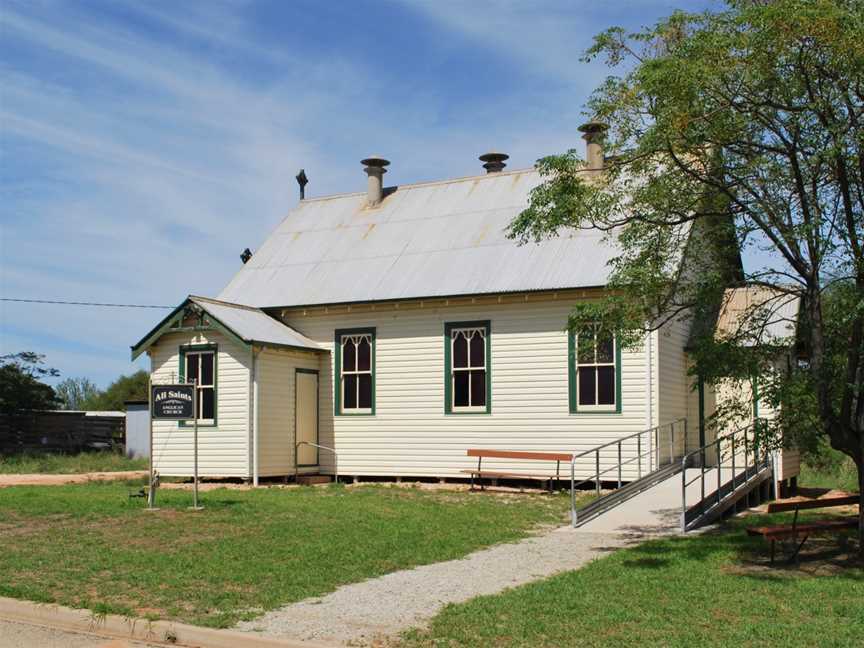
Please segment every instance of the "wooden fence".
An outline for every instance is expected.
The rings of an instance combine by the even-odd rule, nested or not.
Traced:
[[[122,450],[125,442],[125,417],[114,415],[89,415],[84,412],[37,412],[19,415],[0,415],[0,454],[8,455],[26,453],[73,453],[96,450]]]

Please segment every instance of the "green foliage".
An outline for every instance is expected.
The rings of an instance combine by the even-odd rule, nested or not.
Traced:
[[[59,376],[57,369],[43,367],[45,356],[32,352],[22,352],[0,356],[0,414],[16,414],[30,411],[55,409],[58,403],[54,390],[48,385],[41,382],[40,378]]]
[[[99,393],[97,386],[86,377],[75,377],[65,379],[56,385],[55,391],[63,409],[68,410],[82,410],[82,406],[85,402],[95,398]]]
[[[693,319],[692,368],[710,383],[730,380],[745,383],[758,376],[760,395],[785,409],[777,425],[789,426],[788,438],[803,443],[822,434],[864,469],[864,131],[864,3],[860,0],[731,0],[724,11],[699,13],[679,12],[635,34],[614,27],[597,36],[585,59],[604,58],[614,72],[593,94],[587,105],[593,119],[609,124],[606,168],[600,173],[586,169],[573,151],[538,161],[544,182],[531,193],[529,207],[511,224],[510,235],[522,241],[554,236],[573,228],[599,228],[619,251],[612,264],[607,297],[575,307],[569,322],[573,329],[598,320],[632,346],[640,343],[646,329],[658,329],[670,320]],[[729,287],[746,285],[767,288],[768,300],[752,304],[740,318],[739,329],[714,340],[714,325]],[[793,354],[789,340],[767,334],[770,324],[782,321],[783,304],[800,298],[805,316]],[[743,271],[739,251],[750,250],[764,265]]]
[[[148,400],[148,381],[149,377],[146,371],[140,370],[132,374],[121,376],[109,385],[105,391],[96,393],[82,400],[80,409],[103,411],[121,411],[125,409],[124,402],[131,400]]]

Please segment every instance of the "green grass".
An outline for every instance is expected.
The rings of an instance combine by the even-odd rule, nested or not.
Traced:
[[[861,646],[864,635],[864,567],[838,549],[838,538],[831,536],[810,539],[800,567],[768,563],[769,546],[762,538],[746,536],[745,527],[771,523],[790,523],[789,514],[738,517],[707,533],[654,540],[604,557],[579,570],[445,608],[427,627],[404,634],[401,648],[492,646],[503,648],[574,645],[635,647],[656,646]],[[857,473],[841,461],[803,469],[799,482],[805,487],[857,489]],[[816,511],[801,518],[830,516],[830,511]]]
[[[825,465],[814,465],[805,461],[801,466],[801,473],[798,480],[800,484],[816,488],[834,488],[854,492],[858,492],[858,483],[857,470],[854,463],[850,458],[843,456],[835,462]]]
[[[139,470],[146,470],[148,466],[148,459],[130,459],[119,453],[106,451],[102,452],[84,452],[72,455],[50,454],[27,454],[7,456],[0,456],[0,474],[30,474],[34,473],[51,474],[71,474],[93,472],[105,472]]]
[[[484,546],[525,537],[535,526],[566,521],[567,496],[505,495],[378,487],[235,490],[221,489],[202,493],[203,512],[187,511],[192,496],[188,491],[160,490],[158,512],[145,512],[141,499],[129,500],[128,492],[138,487],[111,482],[84,485],[0,488],[0,595],[126,614],[174,619],[222,628],[287,603],[327,593],[339,586],[408,567],[457,558]]]
[[[434,619],[429,629],[410,632],[404,637],[403,648],[496,646],[500,647],[617,646],[861,646],[864,635],[864,570],[847,564],[833,566],[824,573],[767,565],[767,545],[761,538],[746,537],[743,528],[767,519],[737,519],[718,532],[655,540],[613,554],[577,570],[491,596],[480,597],[460,605],[449,605]]]

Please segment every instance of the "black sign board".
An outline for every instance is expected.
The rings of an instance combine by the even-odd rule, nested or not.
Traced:
[[[184,420],[194,419],[194,386],[190,384],[175,384],[171,385],[152,385],[151,390],[152,415],[153,419]]]

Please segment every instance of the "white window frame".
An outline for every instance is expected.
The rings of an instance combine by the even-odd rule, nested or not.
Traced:
[[[364,408],[357,407],[345,408],[345,379],[347,375],[354,375],[358,376],[356,383],[356,401],[359,406],[360,398],[360,375],[370,375],[372,393],[369,400],[374,399],[374,388],[373,367],[374,341],[372,333],[365,332],[361,333],[346,333],[341,335],[339,340],[340,366],[340,384],[339,388],[340,408],[340,414],[372,414],[372,407]],[[368,370],[356,370],[346,371],[344,359],[345,340],[349,339],[355,346],[355,366],[359,365],[359,355],[358,350],[359,342],[365,338],[370,348],[370,362]]]
[[[450,335],[450,366],[451,374],[450,378],[451,384],[450,393],[451,401],[450,406],[451,412],[457,413],[474,412],[483,413],[487,412],[489,394],[485,393],[485,401],[483,405],[471,405],[473,377],[470,372],[483,369],[483,375],[484,393],[488,391],[487,373],[489,369],[487,365],[487,355],[486,350],[488,342],[487,337],[487,330],[485,326],[451,328]],[[456,372],[468,372],[468,390],[469,406],[456,406]],[[469,332],[471,337],[465,337],[468,344],[467,358],[468,366],[457,368],[455,364],[455,342],[458,336]],[[475,334],[481,335],[483,346],[483,366],[473,366],[471,362],[471,342]]]
[[[202,350],[189,350],[184,352],[184,375],[186,380],[189,381],[189,361],[192,356],[197,357],[198,369],[196,373],[200,380],[202,374],[201,369],[201,357],[207,355],[212,356],[213,369],[212,374],[212,382],[206,385],[199,382],[196,386],[196,418],[203,409],[203,400],[202,396],[203,390],[208,389],[212,390],[213,394],[214,414],[214,418],[197,418],[199,424],[214,424],[216,412],[216,351],[212,349],[206,349]]]
[[[617,374],[620,369],[617,362],[617,338],[612,334],[611,362],[598,362],[597,354],[598,350],[597,337],[597,327],[593,327],[594,345],[594,363],[580,362],[579,347],[581,333],[575,336],[574,378],[575,382],[576,407],[579,412],[616,412],[618,407]],[[594,405],[585,405],[581,403],[581,383],[578,370],[583,367],[588,368],[613,367],[613,383],[612,388],[613,402],[609,404],[598,404],[599,398],[599,372],[595,373],[594,400]]]

